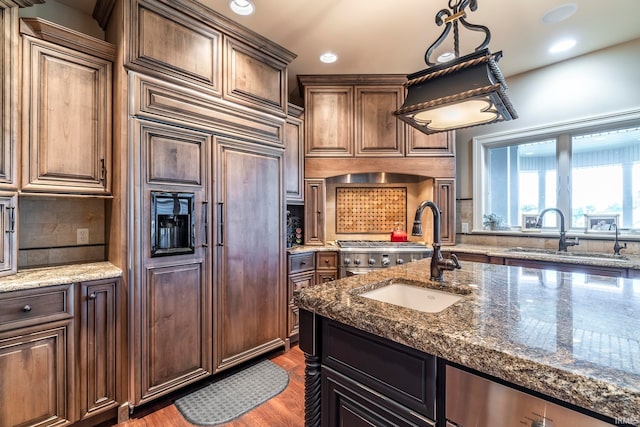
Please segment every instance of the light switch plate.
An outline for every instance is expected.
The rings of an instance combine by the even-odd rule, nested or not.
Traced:
[[[80,245],[84,245],[89,244],[89,229],[85,228],[78,228],[77,231],[77,244]]]
[[[462,222],[461,225],[461,232],[465,234],[468,234],[469,232],[469,223],[465,222]]]

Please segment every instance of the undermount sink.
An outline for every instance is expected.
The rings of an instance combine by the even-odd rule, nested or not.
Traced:
[[[587,252],[577,252],[573,251],[563,252],[556,250],[547,249],[529,248],[516,247],[514,248],[507,249],[508,252],[534,254],[555,255],[563,257],[591,258],[596,259],[602,259],[623,261],[628,260],[628,257],[621,255]]]
[[[383,285],[374,289],[359,294],[360,296],[395,305],[415,310],[431,313],[437,313],[442,311],[463,298],[461,294],[456,294],[421,286],[419,282],[415,282],[408,280],[396,279],[386,281]]]

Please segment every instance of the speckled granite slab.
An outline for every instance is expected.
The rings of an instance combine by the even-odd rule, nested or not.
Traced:
[[[306,288],[295,294],[295,303],[300,307],[318,314],[409,346],[610,417],[640,423],[640,280],[622,279],[601,276],[466,262],[461,271],[445,272],[444,287],[465,295],[462,300],[439,313],[429,314],[366,298],[359,295],[385,279],[400,278],[425,282],[431,287],[437,284],[428,281],[429,259]]]
[[[78,264],[41,268],[28,269],[20,271],[14,275],[4,277],[0,277],[0,292],[6,292],[48,286],[94,280],[122,277],[122,270],[108,262],[98,262],[93,263]]]

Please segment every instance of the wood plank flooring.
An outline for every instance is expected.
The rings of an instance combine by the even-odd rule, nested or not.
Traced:
[[[224,425],[224,427],[302,427],[304,423],[304,355],[298,346],[292,346],[291,351],[274,354],[270,360],[287,371],[290,378],[288,386],[283,392],[237,419]],[[194,425],[185,420],[175,405],[171,404],[141,418],[134,418],[116,425],[118,427],[190,427]]]

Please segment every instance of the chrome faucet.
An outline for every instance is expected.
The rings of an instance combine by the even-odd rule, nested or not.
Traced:
[[[547,212],[552,211],[556,212],[560,218],[560,228],[559,251],[566,252],[568,247],[578,245],[579,241],[577,237],[571,239],[566,237],[565,224],[565,219],[564,215],[562,211],[556,208],[547,208],[542,211],[538,217],[535,227],[540,229],[542,226],[542,221],[543,217]]]
[[[432,210],[434,218],[433,225],[433,251],[431,261],[430,273],[431,275],[430,279],[436,281],[444,281],[443,271],[446,270],[450,271],[456,269],[460,269],[461,267],[455,254],[451,254],[450,259],[444,259],[441,253],[441,243],[440,239],[441,217],[440,210],[434,202],[426,200],[421,202],[417,209],[412,230],[412,236],[422,236],[422,226],[421,219],[424,209],[428,206]]]
[[[627,244],[625,241],[624,246],[620,244],[618,239],[619,235],[619,231],[617,223],[611,223],[613,224],[611,225],[615,227],[615,236],[614,245],[613,247],[614,255],[620,255],[620,250],[625,249],[627,248]]]

